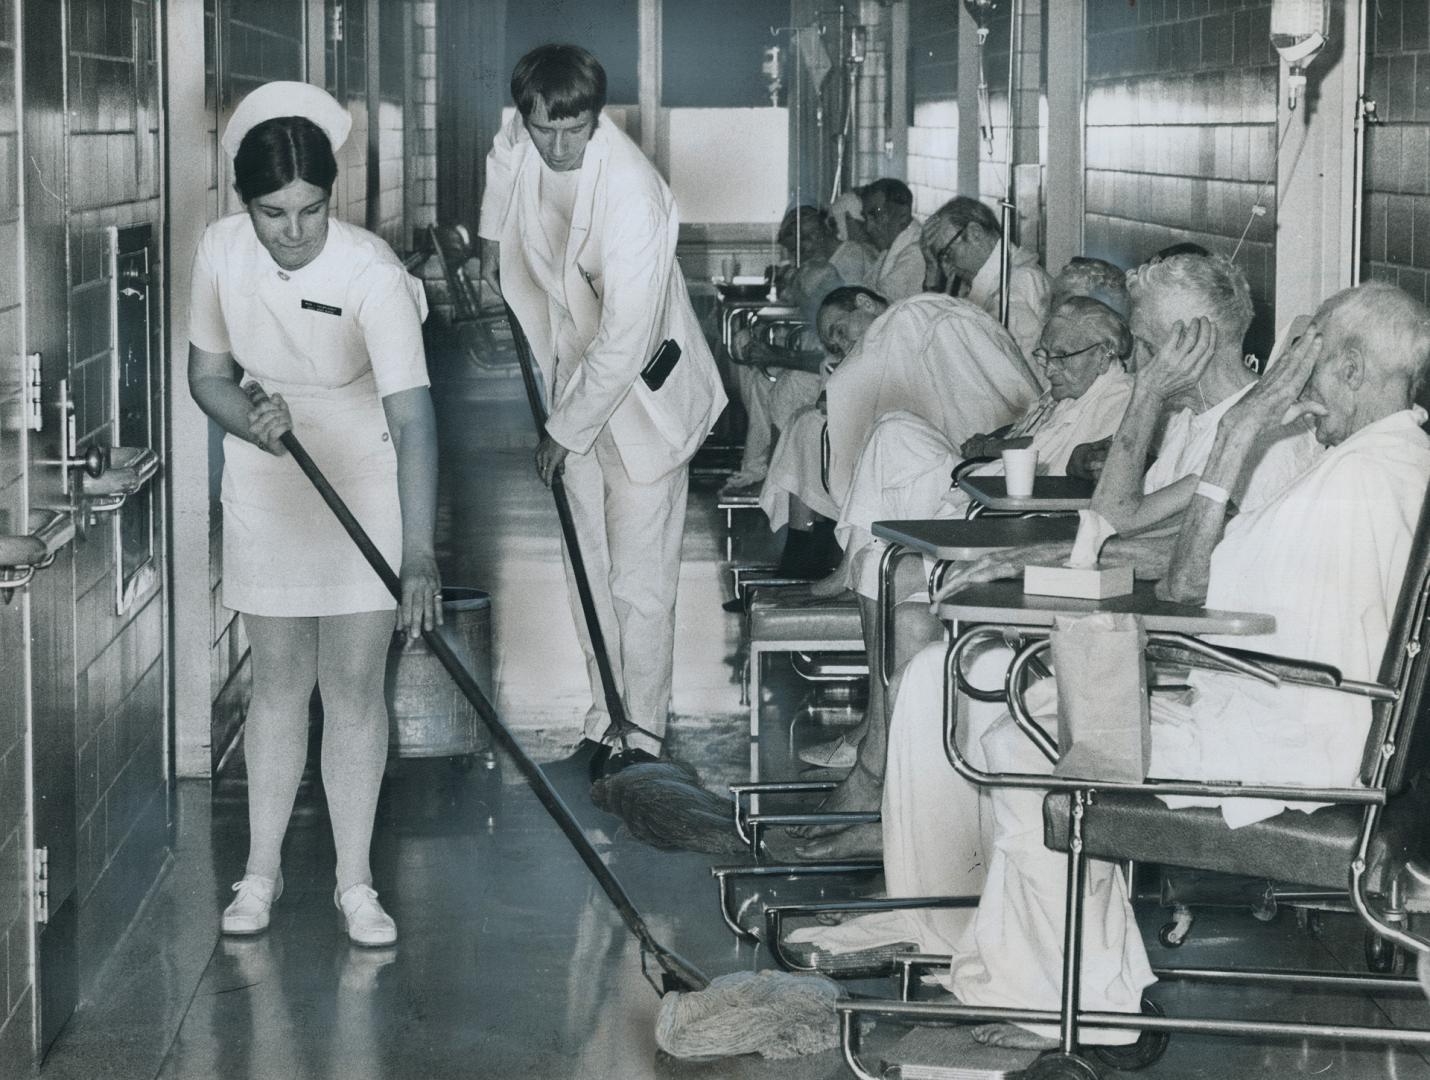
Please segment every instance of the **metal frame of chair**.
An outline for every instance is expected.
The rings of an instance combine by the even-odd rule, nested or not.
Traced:
[[[1366,742],[1360,787],[1318,787],[1185,780],[1121,783],[1037,774],[983,772],[969,763],[957,748],[956,723],[960,657],[971,635],[1004,632],[989,626],[973,628],[951,642],[945,660],[944,744],[950,764],[973,784],[1045,790],[1045,822],[1066,821],[1066,837],[1049,845],[1068,852],[1067,893],[1061,1003],[1058,1010],[1010,1009],[951,1004],[846,1002],[840,1004],[842,1052],[857,1077],[873,1077],[859,1059],[860,1017],[881,1017],[916,1023],[1001,1022],[1058,1026],[1059,1050],[1041,1059],[1024,1074],[1031,1080],[1097,1077],[1095,1066],[1077,1054],[1080,1028],[1121,1028],[1163,1034],[1178,1032],[1247,1037],[1326,1039],[1362,1044],[1430,1046],[1430,1030],[1341,1024],[1133,1015],[1087,1011],[1080,1004],[1083,902],[1087,858],[1128,858],[1128,851],[1089,844],[1088,825],[1103,804],[1156,795],[1253,798],[1328,803],[1336,813],[1361,815],[1353,843],[1345,850],[1348,905],[1380,938],[1418,954],[1430,953],[1430,941],[1409,931],[1407,914],[1430,911],[1430,874],[1409,862],[1415,851],[1398,851],[1399,871],[1388,870],[1389,856],[1372,866],[1372,849],[1392,799],[1412,796],[1411,782],[1430,758],[1430,727],[1414,736],[1430,665],[1425,638],[1430,632],[1430,499],[1424,505],[1378,679],[1353,681],[1327,665],[1214,646],[1181,634],[1149,634],[1149,654],[1190,666],[1234,673],[1277,685],[1286,682],[1361,696],[1371,700],[1373,720]],[[1268,969],[1166,969],[1155,972],[1160,979],[1274,987],[1293,986],[1345,991],[1416,992],[1417,980],[1386,975],[1352,975]],[[1010,712],[1019,729],[1050,759],[1056,759],[1056,742],[1034,719],[1023,698],[1023,679],[1033,661],[1049,647],[1047,632],[1018,628],[1031,641],[1017,652],[1004,679]],[[1174,864],[1186,862],[1186,853],[1163,849],[1156,858]],[[1170,821],[1190,811],[1161,808]],[[1259,866],[1247,870],[1258,874],[1275,868]]]

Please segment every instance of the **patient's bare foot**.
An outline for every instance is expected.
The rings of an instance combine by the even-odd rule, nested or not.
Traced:
[[[852,560],[850,551],[846,549],[839,563],[829,575],[813,582],[810,587],[811,595],[822,598],[832,598],[848,591],[849,587]]]
[[[829,835],[813,839],[796,847],[796,854],[803,860],[828,861],[879,857],[882,853],[882,832],[880,824],[863,824],[846,827]]]
[[[846,577],[841,567],[837,569],[826,577],[813,581],[809,587],[811,596],[823,599],[831,599],[849,592]]]
[[[822,800],[815,813],[831,813],[873,811],[879,810],[882,802],[882,779],[867,771],[862,762],[857,762],[847,776]],[[799,826],[790,829],[790,834],[803,840],[829,835],[848,826],[836,824]]]
[[[1044,1050],[1056,1048],[1059,1044],[1056,1039],[1038,1035],[1024,1028],[1011,1024],[998,1023],[975,1026],[972,1030],[972,1037],[979,1043],[986,1046],[1021,1050]]]

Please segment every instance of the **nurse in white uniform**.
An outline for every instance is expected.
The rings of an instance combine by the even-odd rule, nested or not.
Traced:
[[[281,846],[306,758],[309,696],[316,681],[324,704],[322,774],[336,847],[336,902],[354,944],[377,946],[394,943],[397,930],[373,890],[368,850],[389,739],[383,680],[393,624],[413,635],[440,622],[439,583],[434,554],[436,439],[421,332],[426,307],[422,289],[378,236],[329,218],[329,201],[337,170],[334,152],[348,134],[351,118],[333,98],[309,84],[286,82],[260,86],[240,104],[223,136],[245,210],[210,224],[194,257],[190,320],[189,384],[196,403],[225,431],[222,487],[224,605],[241,613],[252,652],[252,698],[243,735],[249,785],[250,845],[246,871],[221,922],[225,934],[253,934],[264,930],[282,889]],[[401,567],[402,601],[398,605],[278,441],[291,428],[388,559]]]

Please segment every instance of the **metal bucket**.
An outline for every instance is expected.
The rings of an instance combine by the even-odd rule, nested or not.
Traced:
[[[390,754],[399,758],[466,757],[491,751],[491,736],[474,708],[461,693],[440,661],[429,651],[424,640],[397,633],[392,642],[387,659],[386,692],[390,723]],[[491,597],[485,592],[471,588],[443,586],[444,624],[440,631],[487,696],[493,700]]]

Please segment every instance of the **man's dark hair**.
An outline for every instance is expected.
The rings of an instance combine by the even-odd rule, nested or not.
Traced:
[[[866,287],[857,285],[846,285],[831,290],[821,303],[819,310],[823,311],[832,308],[846,312],[855,310],[858,297],[865,296],[878,303],[887,306],[889,302],[880,294]]]
[[[952,225],[960,229],[973,225],[978,226],[993,239],[1001,236],[1001,227],[998,219],[987,205],[978,199],[961,195],[953,198],[946,203],[936,212],[937,216],[944,218]]]
[[[303,116],[285,116],[270,119],[254,126],[244,135],[234,159],[235,188],[244,204],[285,188],[295,180],[302,180],[330,194],[337,174],[337,165],[329,138],[319,126]]]
[[[808,204],[794,207],[785,214],[777,230],[777,240],[782,243],[793,237],[797,229],[820,230],[830,235],[836,235],[835,225],[828,212]]]
[[[539,97],[545,102],[548,117],[553,120],[574,118],[587,111],[597,118],[607,100],[607,78],[603,67],[590,52],[579,46],[564,44],[546,44],[531,50],[517,62],[511,78],[511,93],[522,119],[528,119]]]
[[[896,178],[879,178],[856,190],[861,198],[879,194],[883,195],[886,203],[912,208],[913,204],[913,194],[906,184]]]
[[[1149,264],[1160,262],[1181,255],[1192,255],[1202,257],[1208,257],[1213,253],[1201,244],[1189,241],[1184,241],[1170,245],[1159,250],[1145,261]]]

